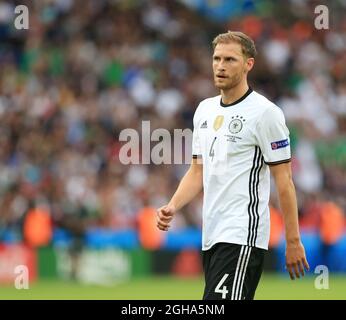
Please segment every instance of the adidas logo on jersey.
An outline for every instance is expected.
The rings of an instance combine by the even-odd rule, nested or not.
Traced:
[[[207,128],[207,120],[203,122],[200,128]]]

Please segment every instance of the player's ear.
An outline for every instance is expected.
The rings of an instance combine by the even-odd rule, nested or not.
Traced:
[[[248,73],[253,67],[255,62],[254,59],[254,58],[247,58],[246,65],[246,69]]]

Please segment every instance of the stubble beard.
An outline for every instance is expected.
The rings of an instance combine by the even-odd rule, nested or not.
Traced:
[[[222,90],[230,90],[236,87],[241,83],[242,77],[240,73],[238,74],[237,74],[232,77],[227,79],[228,81],[224,83],[219,83],[215,81],[214,82],[217,89]]]

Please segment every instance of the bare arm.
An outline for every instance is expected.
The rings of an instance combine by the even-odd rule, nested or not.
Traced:
[[[292,179],[291,164],[288,163],[281,164],[270,166],[270,170],[275,180],[281,208],[284,218],[286,237],[286,266],[290,274],[291,279],[294,280],[294,274],[298,279],[301,273],[304,277],[304,267],[309,270],[309,266],[305,256],[305,250],[301,242],[299,229],[298,216],[297,203],[295,189]]]
[[[157,210],[157,226],[160,230],[167,231],[170,226],[170,223],[173,218],[174,214],[188,203],[202,190],[203,186],[203,167],[198,159],[193,159],[190,167],[182,179],[176,191],[168,204],[162,207]]]
[[[175,193],[169,203],[169,205],[173,205],[177,211],[179,210],[188,203],[202,190],[203,186],[203,168],[202,164],[197,163],[198,159],[192,159],[192,163],[191,163],[190,167],[182,179]]]

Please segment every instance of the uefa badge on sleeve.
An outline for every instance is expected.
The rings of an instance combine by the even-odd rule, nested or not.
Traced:
[[[271,148],[272,150],[276,150],[281,148],[285,148],[285,147],[289,146],[289,140],[287,139],[283,140],[277,141],[274,142],[271,142]]]

